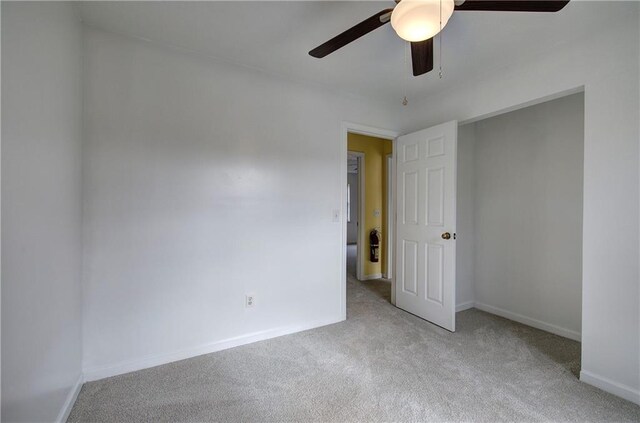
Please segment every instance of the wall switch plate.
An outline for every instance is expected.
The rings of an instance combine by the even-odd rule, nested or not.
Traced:
[[[252,294],[247,294],[246,297],[245,302],[245,306],[248,308],[253,307],[255,303],[255,296]]]
[[[333,222],[339,222],[340,220],[340,210],[336,209],[332,211],[334,212],[333,213],[332,218]]]

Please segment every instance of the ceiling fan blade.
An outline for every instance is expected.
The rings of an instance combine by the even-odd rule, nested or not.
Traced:
[[[411,43],[411,50],[413,70],[413,75],[418,76],[433,70],[433,38],[424,41]]]
[[[384,25],[390,21],[387,19],[381,19],[385,15],[390,14],[394,9],[386,9],[361,22],[319,46],[309,52],[309,55],[318,58],[322,58],[374,30]]]
[[[569,2],[569,0],[467,0],[460,4],[455,6],[455,10],[466,11],[503,11],[526,12],[556,12],[564,8]]]

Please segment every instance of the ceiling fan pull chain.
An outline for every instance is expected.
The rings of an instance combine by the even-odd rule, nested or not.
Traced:
[[[441,80],[443,76],[442,67],[442,34],[440,34],[439,37],[439,77]]]
[[[403,107],[408,105],[407,92],[408,70],[409,72],[408,64],[408,60],[409,42],[405,42],[404,59],[404,70],[403,74],[404,74],[403,82],[404,97],[402,103]]]

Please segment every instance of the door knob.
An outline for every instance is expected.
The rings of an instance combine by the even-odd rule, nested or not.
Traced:
[[[451,234],[448,232],[444,232],[446,233],[442,233],[441,237],[443,237],[441,238],[447,240],[451,238]]]

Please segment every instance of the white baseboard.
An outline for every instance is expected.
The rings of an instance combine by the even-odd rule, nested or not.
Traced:
[[[64,404],[59,413],[56,421],[60,423],[65,423],[69,416],[84,382],[84,378],[82,374],[81,374],[74,385],[69,392]]]
[[[93,367],[84,369],[84,377],[85,381],[93,381],[122,374],[157,366],[173,362],[219,351],[251,343],[307,330],[335,323],[345,320],[341,317],[329,319],[261,331],[228,339],[205,344],[168,353],[152,355],[107,366]]]
[[[456,312],[458,312],[474,308],[475,304],[474,301],[469,301],[461,303],[460,303],[456,305]]]
[[[556,325],[545,322],[503,309],[489,305],[477,302],[475,302],[474,307],[480,310],[506,318],[526,325],[552,333],[564,337],[578,341],[581,341],[581,333],[576,331],[560,327]]]
[[[383,275],[381,274],[383,273],[377,273],[375,274],[365,275],[360,279],[358,280],[363,281],[378,279],[381,279]]]
[[[583,382],[596,387],[617,396],[640,405],[640,390],[634,389],[626,385],[615,382],[611,380],[595,374],[586,370],[581,370],[580,375],[580,380]]]

